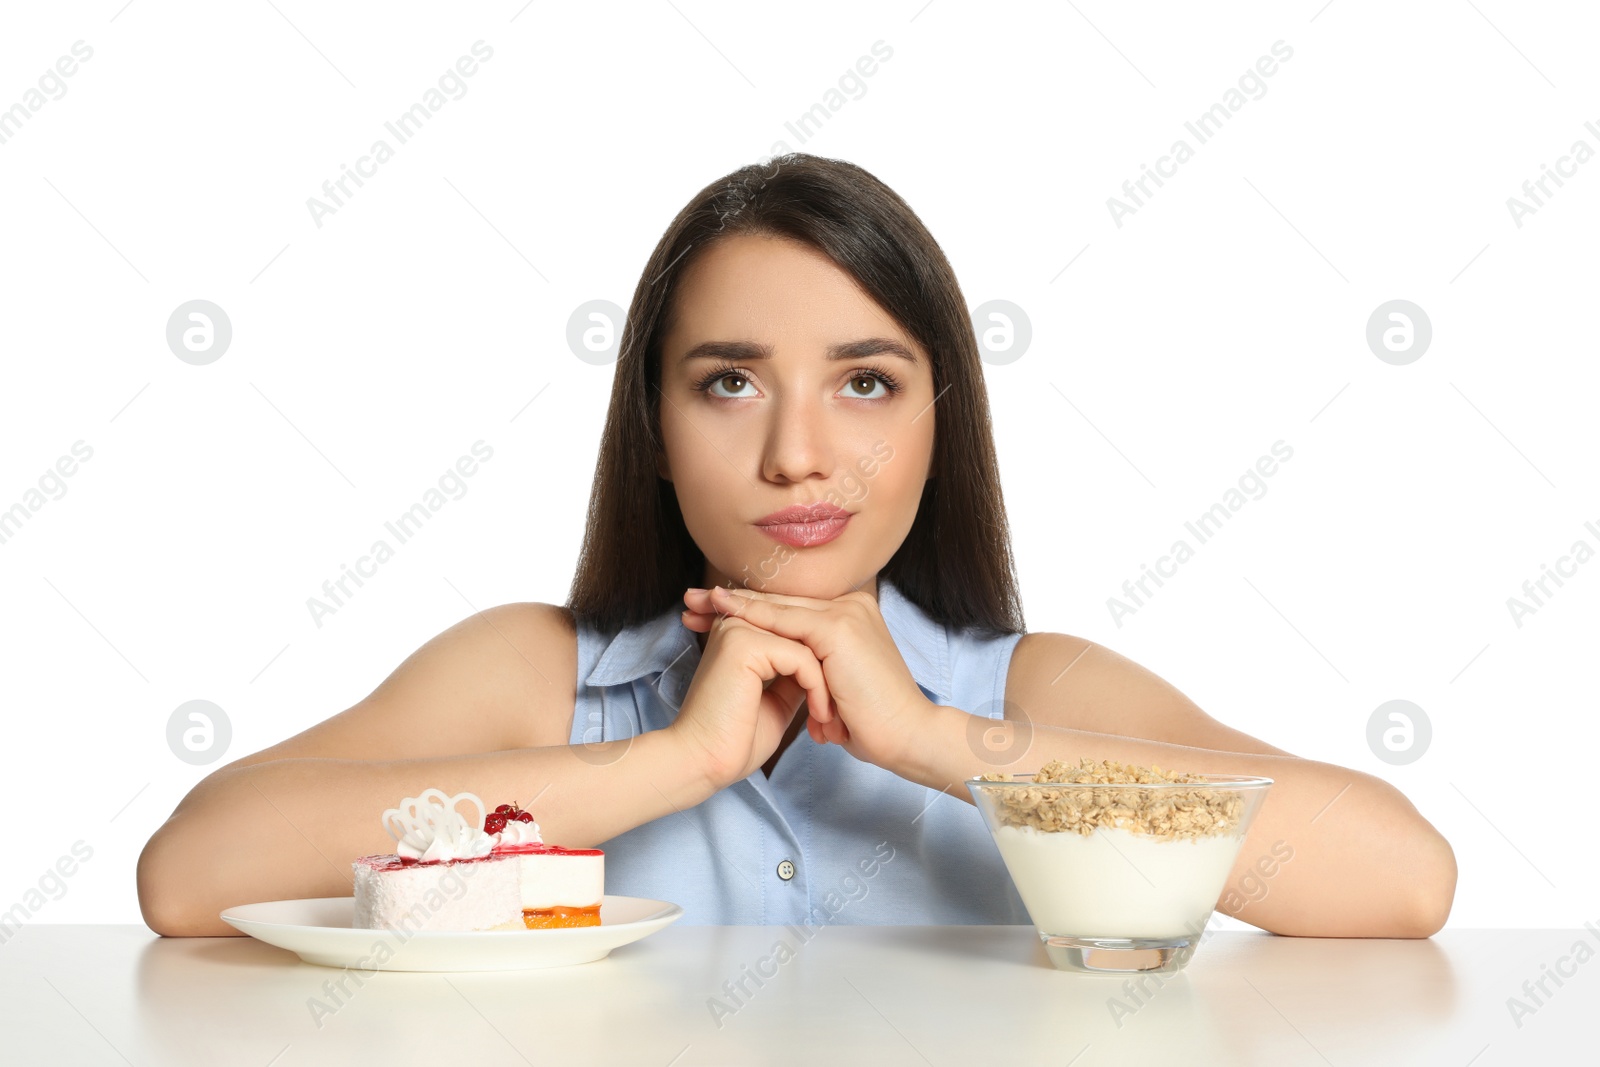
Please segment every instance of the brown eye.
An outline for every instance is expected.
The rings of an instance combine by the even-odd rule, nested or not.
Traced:
[[[717,368],[694,384],[696,390],[716,399],[735,399],[737,396],[726,396],[718,392],[713,391],[713,387],[732,381],[739,383],[738,389],[749,382],[745,375],[727,369]]]
[[[877,401],[887,400],[900,391],[901,385],[885,372],[875,370],[860,373],[851,379],[852,386],[846,386],[853,389],[855,398]],[[883,386],[884,391],[877,395],[872,395],[872,387],[878,385]],[[868,382],[865,391],[853,383]]]

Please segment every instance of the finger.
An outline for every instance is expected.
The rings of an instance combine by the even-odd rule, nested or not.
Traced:
[[[822,727],[825,736],[829,742],[843,746],[848,744],[850,737],[848,728],[842,720],[836,719]]]
[[[737,614],[744,600],[729,600],[723,596],[730,591],[728,586],[716,586],[709,589],[690,588],[685,591],[683,601],[689,610],[703,614]],[[783,599],[805,602],[818,607],[825,605],[827,601],[809,601],[808,598],[790,597]]]
[[[826,721],[831,715],[831,699],[820,664],[807,651],[806,658],[810,660],[804,675],[796,675],[796,679],[807,689],[808,720]]]
[[[833,602],[829,599],[773,593],[738,585],[717,585],[705,591],[709,595],[719,595],[731,593],[737,596],[763,600],[767,602],[795,607],[802,607],[820,610],[826,608]]]
[[[693,587],[686,589],[683,598],[684,604],[693,610],[703,612],[716,612],[721,611],[720,603],[716,598],[717,593],[729,591],[730,587],[726,586],[715,586],[708,588],[701,588]]]
[[[807,729],[812,741],[818,744],[824,744],[828,743],[822,731],[821,724],[814,718],[808,718],[807,723]]]
[[[710,589],[689,588],[685,593],[683,599],[688,611],[694,614],[713,617],[730,613],[720,603],[715,600]]]
[[[768,593],[746,587],[715,586],[708,589],[692,587],[685,591],[684,602],[692,611],[728,613],[728,603],[737,608],[742,601],[733,601],[724,596],[734,588],[740,589],[740,593],[735,595],[749,594],[755,598],[760,598],[772,603],[779,603],[795,607],[805,607],[817,610],[823,610],[830,604],[829,600],[799,596]]]
[[[785,676],[792,677],[799,686],[806,691],[809,715],[823,722],[833,718],[831,700],[821,663],[807,646],[760,629],[732,616],[723,616],[715,625],[723,629],[744,628],[756,635],[757,647],[766,662],[762,674],[764,681]]]
[[[807,693],[792,676],[781,676],[773,680],[768,687],[769,691],[774,691],[782,700],[786,712],[791,718],[802,709],[806,701]]]
[[[680,617],[686,627],[697,632],[709,632],[711,625],[718,616],[714,613],[698,612],[686,609],[681,613]]]
[[[821,694],[815,694],[801,685],[797,678],[786,678],[790,685],[794,685],[794,696],[791,703],[800,701],[800,697],[805,697],[806,729],[811,729],[811,723],[821,728],[823,722],[838,719],[838,712],[834,708],[834,694],[827,692],[826,674],[823,682]],[[790,694],[784,693],[786,697]]]
[[[815,650],[821,650],[821,639],[833,619],[825,609],[778,602],[762,594],[744,595],[718,588],[715,592],[715,605],[729,616],[747,621],[754,626],[794,641],[800,642]],[[819,601],[814,603],[824,605],[828,603]]]

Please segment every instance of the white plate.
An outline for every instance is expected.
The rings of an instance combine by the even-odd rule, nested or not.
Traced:
[[[268,944],[294,951],[306,963],[368,971],[376,969],[406,971],[480,971],[552,967],[586,963],[605,958],[613,948],[636,941],[674,922],[684,913],[681,906],[667,901],[606,894],[602,900],[599,926],[530,930],[445,932],[427,931],[407,934],[403,931],[352,928],[354,897],[314,898],[266,902],[232,907],[219,916],[237,929]]]

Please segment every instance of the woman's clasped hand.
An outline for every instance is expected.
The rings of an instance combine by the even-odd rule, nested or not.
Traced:
[[[703,664],[713,656],[713,644],[741,630],[752,631],[767,649],[782,649],[790,663],[800,664],[789,677],[782,671],[763,679],[785,704],[774,722],[762,721],[762,732],[778,731],[769,747],[749,764],[748,774],[773,752],[802,694],[807,698],[809,734],[815,742],[837,744],[855,758],[884,767],[896,766],[929,714],[930,702],[914,679],[888,629],[873,595],[859,590],[831,600],[719,587],[686,590],[684,624],[692,630],[708,634]]]

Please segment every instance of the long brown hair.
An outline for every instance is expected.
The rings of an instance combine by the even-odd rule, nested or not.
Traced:
[[[706,559],[686,529],[672,483],[660,478],[655,458],[663,449],[660,426],[661,341],[670,327],[676,289],[685,270],[716,240],[735,235],[787,237],[817,249],[851,277],[930,355],[937,413],[932,471],[906,539],[879,573],[929,616],[956,629],[972,627],[993,635],[1024,632],[980,355],[965,299],[946,256],[911,208],[881,181],[853,163],[793,152],[739,169],[703,188],[677,215],[654,249],[635,290],[625,322],[580,553],[567,605],[577,619],[606,633],[647,621],[680,604],[684,589],[702,584]]]

